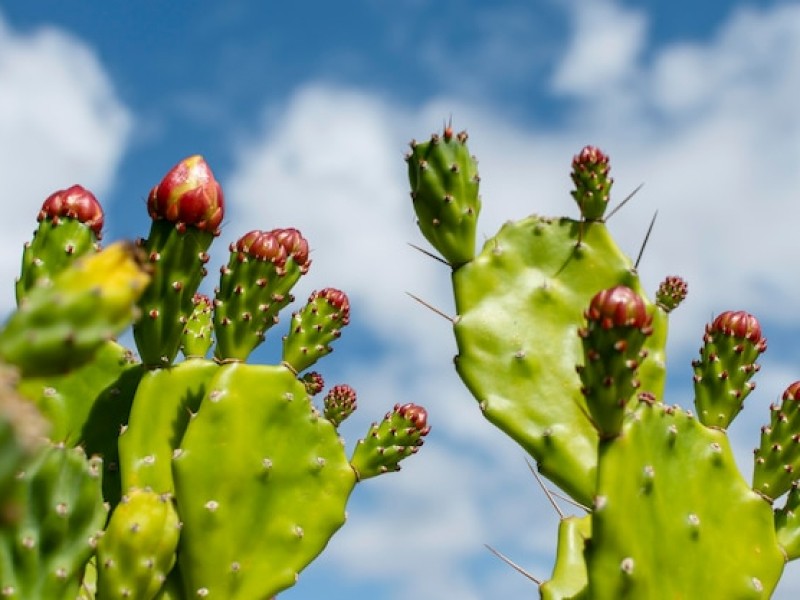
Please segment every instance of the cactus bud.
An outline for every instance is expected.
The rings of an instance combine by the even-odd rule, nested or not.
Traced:
[[[596,221],[601,220],[610,200],[610,188],[614,180],[608,176],[610,169],[608,156],[599,149],[593,146],[586,146],[573,159],[571,177],[575,185],[575,190],[571,192],[581,211],[582,217],[588,221]]]
[[[660,284],[656,294],[656,305],[668,313],[678,307],[686,297],[688,292],[688,285],[680,276],[669,276]]]
[[[333,288],[326,288],[312,293],[305,307],[293,314],[290,331],[283,341],[283,362],[291,367],[296,373],[300,373],[308,368],[323,356],[331,352],[330,343],[340,336],[340,329],[349,323],[349,300],[344,292]]]
[[[725,311],[716,317],[711,326],[711,333],[721,333],[725,335],[750,341],[759,348],[759,352],[763,352],[766,348],[766,341],[762,336],[761,328],[757,319],[752,315],[744,311]],[[738,352],[742,352],[739,348]]]
[[[244,360],[252,350],[263,341],[267,330],[278,322],[278,313],[294,299],[290,292],[301,276],[307,272],[310,265],[308,243],[297,229],[287,228],[268,231],[252,230],[230,245],[231,255],[227,266],[222,268],[219,286],[216,293],[214,323],[217,340],[216,357],[221,360]]]
[[[387,414],[381,423],[372,425],[366,437],[358,442],[351,459],[351,464],[360,480],[366,479],[380,474],[400,469],[400,461],[415,453],[424,442],[423,438],[429,433],[430,427],[427,423],[427,411],[419,405],[408,403],[403,405],[397,404],[391,412]]]
[[[58,191],[50,195],[44,202],[37,218],[39,222],[49,218],[56,226],[60,219],[65,217],[75,219],[82,223],[91,229],[98,240],[102,238],[102,229],[104,222],[104,214],[101,206],[93,194],[80,185],[74,185],[66,189]]]
[[[147,203],[149,214],[153,220],[163,219],[176,224],[179,229],[190,225],[218,236],[219,227],[224,215],[224,198],[222,190],[205,160],[200,155],[194,155],[183,160],[171,169],[158,185],[151,190]]]
[[[357,409],[357,397],[356,392],[351,386],[344,384],[332,387],[324,398],[324,416],[337,427]]]
[[[602,329],[626,327],[633,327],[638,329],[649,328],[652,319],[642,298],[629,287],[620,285],[615,287],[603,290],[598,293],[592,298],[589,308],[584,315],[588,321],[598,323]]]
[[[325,385],[323,376],[319,373],[315,371],[307,372],[300,378],[301,382],[305,385],[306,391],[310,396],[315,396],[323,390]]]
[[[706,326],[700,358],[692,362],[694,373],[695,404],[699,419],[704,425],[726,428],[739,412],[746,397],[756,386],[750,380],[760,367],[756,362],[759,355],[766,350],[767,343],[757,319],[745,311],[725,311],[716,317],[712,323]]]
[[[625,286],[617,286],[599,292],[591,300],[585,315],[588,324],[578,332],[583,344],[584,364],[577,367],[582,383],[581,391],[586,399],[589,413],[602,439],[615,437],[621,429],[624,416],[639,383],[636,376],[640,364],[647,354],[643,347],[645,340],[652,332],[652,318],[643,299],[633,290]]]
[[[149,367],[165,367],[172,363],[179,350],[184,327],[193,311],[192,299],[206,273],[207,251],[215,236],[219,235],[219,226],[224,216],[224,202],[223,193],[210,168],[201,156],[196,155],[185,159],[172,168],[157,186],[152,189],[147,202],[148,212],[153,220],[148,238],[139,242],[155,271],[153,281],[139,303],[144,317],[134,325],[134,336],[143,363]]]
[[[32,288],[39,284],[47,284],[80,257],[98,250],[98,241],[101,237],[104,218],[103,209],[93,194],[78,184],[51,194],[44,202],[37,216],[39,225],[32,241],[24,245],[21,274],[15,283],[16,301],[20,305]]]
[[[434,134],[424,143],[411,142],[411,151],[406,157],[413,205],[421,232],[454,269],[473,259],[475,252],[476,226],[481,206],[477,160],[468,152],[466,131],[454,135],[452,127],[446,126],[443,135]]]

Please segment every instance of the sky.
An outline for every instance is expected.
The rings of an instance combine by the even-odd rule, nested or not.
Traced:
[[[569,194],[570,158],[588,143],[610,154],[616,201],[643,183],[643,189],[608,225],[625,251],[635,256],[654,211],[659,216],[639,269],[646,288],[653,291],[664,275],[679,274],[689,282],[689,298],[671,318],[668,401],[689,406],[691,371],[706,321],[725,309],[747,310],[758,316],[769,342],[755,390],[730,432],[740,466],[749,480],[759,427],[768,420],[768,407],[800,373],[799,279],[794,272],[800,253],[796,224],[800,185],[800,3],[785,1],[496,0],[301,1],[295,2],[88,2],[44,0],[37,2],[0,2],[0,180],[4,189],[0,230],[0,312],[10,311],[22,244],[30,237],[41,201],[53,191],[79,182],[94,192],[107,208],[105,240],[145,236],[150,223],[145,208],[146,193],[180,158],[204,154],[226,191],[227,213],[211,265],[224,263],[228,243],[253,228],[298,227],[311,243],[313,266],[295,295],[330,286],[346,290],[352,302],[351,324],[320,368],[330,384],[346,381],[358,389],[360,409],[341,427],[349,447],[397,401],[425,404],[433,428],[420,454],[405,462],[402,472],[359,484],[348,508],[348,522],[284,598],[479,599],[536,597],[535,587],[484,549],[490,543],[537,577],[547,578],[552,566],[558,520],[529,473],[523,451],[485,421],[451,366],[456,349],[449,323],[409,298],[409,291],[452,315],[448,269],[408,247],[426,244],[414,225],[403,157],[411,138],[423,139],[449,121],[470,133],[470,148],[480,161],[482,206],[478,237],[490,238],[504,221],[535,214],[578,216]],[[789,564],[775,599],[800,595],[800,566]],[[265,348],[255,358],[273,361],[275,349]]]

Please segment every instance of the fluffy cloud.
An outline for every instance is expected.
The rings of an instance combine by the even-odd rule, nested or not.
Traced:
[[[0,281],[9,282],[18,274],[20,252],[23,244],[35,227],[35,216],[44,198],[53,191],[79,182],[101,197],[111,184],[131,126],[131,115],[116,97],[112,86],[97,57],[86,44],[58,30],[43,28],[29,34],[17,34],[5,24],[0,17],[0,122],[0,178],[3,182],[3,218],[0,222],[0,256],[6,257],[0,262]],[[13,288],[8,284],[0,294],[0,312],[6,313],[13,304]]]
[[[406,140],[437,128],[452,113],[458,126],[469,126],[472,150],[480,157],[484,203],[480,232],[490,236],[505,219],[531,213],[576,214],[568,195],[570,156],[586,143],[596,143],[612,154],[618,200],[644,180],[644,190],[609,224],[629,253],[635,254],[654,210],[660,217],[640,270],[650,290],[665,274],[680,273],[690,282],[690,300],[676,314],[672,346],[677,359],[687,363],[699,343],[702,327],[712,314],[728,308],[744,308],[776,320],[794,314],[800,283],[785,271],[800,253],[792,217],[799,176],[796,161],[800,122],[793,107],[800,90],[800,9],[787,5],[765,10],[739,9],[709,42],[655,47],[645,59],[646,18],[607,1],[575,12],[572,40],[552,80],[551,93],[570,97],[576,104],[575,118],[561,131],[526,130],[478,107],[443,97],[413,112],[382,98],[354,90],[312,85],[300,90],[285,107],[272,107],[261,131],[242,143],[238,166],[227,188],[234,220],[227,226],[240,234],[255,226],[297,225],[314,247],[313,281],[344,288],[354,297],[354,320],[385,348],[347,370],[350,379],[387,403],[411,398],[429,403],[436,440],[404,473],[369,492],[370,500],[352,509],[364,512],[339,533],[335,544],[342,556],[326,556],[323,563],[352,577],[376,571],[390,580],[398,565],[381,557],[387,544],[403,558],[403,572],[396,575],[398,598],[413,592],[405,586],[410,572],[438,597],[489,597],[499,572],[516,586],[516,575],[499,564],[467,569],[480,555],[482,541],[493,543],[544,576],[552,555],[554,519],[544,528],[536,525],[549,508],[526,476],[520,452],[481,419],[471,399],[448,370],[454,349],[447,322],[410,301],[404,291],[412,291],[451,313],[447,269],[407,248],[406,241],[422,243],[413,223],[401,159]],[[764,401],[746,420],[749,447],[755,445],[756,427],[767,417]],[[767,377],[759,395],[780,393],[778,377]],[[781,588],[786,595],[797,589],[790,575]],[[782,376],[792,371],[778,361],[773,364]],[[513,593],[531,593],[523,579]],[[397,510],[403,525],[384,515]]]

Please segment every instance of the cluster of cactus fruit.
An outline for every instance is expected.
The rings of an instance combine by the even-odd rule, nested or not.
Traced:
[[[532,216],[506,224],[475,253],[476,225],[481,205],[477,164],[467,147],[467,136],[448,127],[425,142],[413,142],[406,157],[413,205],[422,234],[450,266],[457,315],[452,320],[457,348],[455,367],[486,418],[521,445],[535,460],[540,471],[586,509],[586,514],[561,518],[553,577],[538,586],[543,599],[698,598],[769,598],[787,563],[800,555],[800,381],[789,385],[780,403],[772,404],[770,424],[762,428],[751,484],[738,472],[726,432],[754,385],[751,380],[766,344],[756,317],[741,311],[722,312],[706,327],[699,359],[694,361],[694,411],[664,403],[665,349],[669,313],[686,297],[686,285],[680,277],[666,277],[651,302],[642,290],[635,266],[615,244],[604,221],[612,188],[608,157],[596,147],[586,147],[573,159],[571,175],[580,218]]]
[[[331,387],[318,410],[311,399],[326,388],[321,374],[308,369],[327,353],[349,319],[349,302],[344,292],[329,287],[316,292],[291,317],[279,365],[245,363],[292,299],[291,290],[310,265],[308,243],[296,228],[251,231],[232,244],[213,299],[197,293],[212,244],[224,216],[224,193],[203,158],[196,156],[180,161],[150,193],[146,204],[153,223],[148,237],[135,243],[117,242],[101,250],[99,243],[105,215],[95,197],[80,185],[55,193],[43,203],[35,236],[24,248],[22,271],[16,285],[17,308],[0,332],[0,478],[0,597],[24,600],[90,599],[177,600],[185,598],[266,599],[293,585],[300,571],[318,555],[345,520],[345,505],[357,481],[399,469],[399,462],[417,451],[429,429],[425,409],[414,404],[396,406],[357,443],[349,460],[337,428],[356,408],[356,394],[348,384]],[[139,359],[114,339],[131,324]]]

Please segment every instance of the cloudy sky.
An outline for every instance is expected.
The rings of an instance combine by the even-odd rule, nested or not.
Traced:
[[[499,0],[247,2],[84,2],[47,0],[0,4],[0,181],[4,190],[0,237],[1,311],[9,311],[22,243],[30,234],[40,202],[52,191],[79,182],[94,191],[107,207],[106,240],[146,234],[145,195],[171,165],[188,154],[203,153],[225,187],[228,210],[214,265],[223,262],[226,244],[252,228],[299,227],[312,244],[314,265],[297,296],[327,285],[347,290],[353,305],[352,323],[322,371],[329,382],[348,381],[359,390],[360,410],[343,428],[350,445],[395,402],[415,401],[428,407],[433,430],[421,454],[408,462],[402,472],[364,483],[353,495],[348,523],[285,598],[478,599],[536,597],[534,587],[483,549],[491,543],[538,577],[549,575],[558,521],[528,472],[522,451],[486,422],[451,368],[455,346],[448,323],[409,299],[407,290],[451,312],[448,270],[409,248],[407,242],[424,243],[413,222],[402,155],[410,138],[422,139],[448,120],[469,131],[471,148],[480,160],[484,208],[478,229],[482,238],[491,236],[503,221],[532,213],[577,215],[568,194],[570,157],[586,144],[596,144],[611,154],[617,200],[644,182],[636,199],[609,224],[625,250],[635,255],[654,210],[659,218],[639,271],[651,291],[666,274],[682,274],[690,284],[690,298],[671,321],[669,401],[688,404],[689,360],[696,355],[705,321],[724,309],[746,309],[759,316],[770,343],[755,392],[730,434],[748,479],[759,426],[767,420],[767,407],[800,372],[800,334],[797,219],[800,182],[800,4],[784,1]],[[800,567],[791,564],[776,598],[800,595]]]

